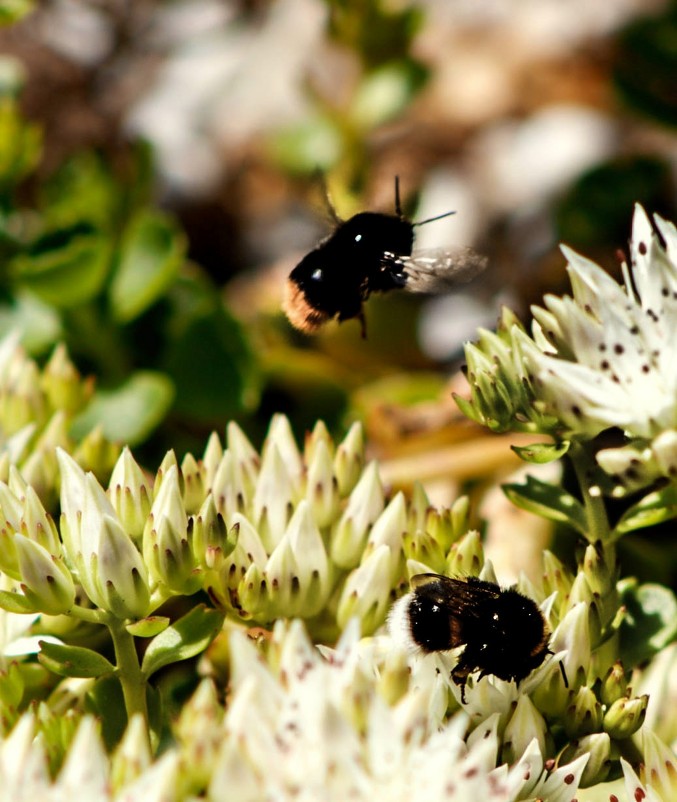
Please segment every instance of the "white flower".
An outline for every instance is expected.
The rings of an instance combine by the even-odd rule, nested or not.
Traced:
[[[533,312],[539,326],[534,336],[538,346],[525,338],[522,343],[524,355],[531,366],[536,382],[535,389],[556,411],[561,420],[575,432],[593,434],[615,425],[635,436],[650,438],[677,424],[677,231],[673,225],[656,216],[656,225],[667,246],[662,247],[644,210],[637,206],[633,223],[630,270],[625,269],[625,286],[621,286],[597,265],[564,247],[574,297],[545,296],[546,309],[535,308]]]
[[[631,452],[603,452],[599,462],[607,470],[619,474],[628,473],[628,480],[635,480],[638,473],[677,474],[677,450],[673,446],[677,424],[677,228],[656,215],[656,234],[645,211],[638,205],[634,215],[629,268],[623,264],[624,285],[619,285],[602,268],[563,246],[574,297],[545,296],[545,308],[535,307],[534,340],[521,333],[517,337],[536,397],[572,434],[591,437],[608,428],[619,427],[627,437],[650,443],[656,439],[656,452],[636,448]]]

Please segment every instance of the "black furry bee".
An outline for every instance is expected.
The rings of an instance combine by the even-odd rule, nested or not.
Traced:
[[[453,214],[449,212],[423,221],[413,223],[404,217],[401,209],[398,178],[395,182],[395,214],[362,211],[344,222],[333,213],[337,224],[334,232],[303,258],[291,273],[287,281],[283,308],[292,324],[304,332],[315,332],[325,323],[337,316],[339,322],[357,317],[362,325],[362,335],[367,336],[363,305],[372,292],[387,292],[394,289],[404,289],[411,292],[432,293],[448,290],[455,283],[472,278],[486,266],[486,258],[469,249],[454,249],[413,252],[414,228]]]
[[[465,684],[470,673],[480,670],[480,677],[491,674],[501,679],[518,683],[543,663],[547,655],[552,654],[549,645],[550,633],[542,613],[534,601],[513,589],[503,589],[496,584],[473,577],[453,578],[431,573],[414,576],[411,581],[413,590],[394,605],[389,618],[389,628],[394,637],[404,637],[406,644],[427,653],[448,650],[461,646],[465,648],[451,674],[453,681],[461,687],[461,699],[465,704]]]

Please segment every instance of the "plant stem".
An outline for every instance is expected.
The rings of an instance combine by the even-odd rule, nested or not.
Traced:
[[[599,488],[593,485],[589,479],[592,473],[593,461],[585,444],[573,442],[568,453],[575,471],[584,505],[588,532],[587,537],[592,544],[598,541],[605,543],[609,541],[610,533],[609,522],[603,497]]]
[[[148,714],[146,692],[146,681],[140,667],[133,636],[126,630],[123,622],[111,617],[105,622],[110,631],[115,651],[117,674],[122,687],[128,722],[136,712],[143,716],[148,732]]]

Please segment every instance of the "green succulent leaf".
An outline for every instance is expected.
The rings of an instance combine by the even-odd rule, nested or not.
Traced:
[[[153,637],[164,631],[170,625],[170,618],[163,616],[149,616],[134,622],[126,626],[126,630],[132,635],[136,637],[145,637],[143,638]]]
[[[40,610],[21,594],[7,591],[0,591],[0,608],[9,612],[20,614],[33,614]]]
[[[171,405],[174,393],[173,385],[170,379],[161,373],[146,371],[137,371],[125,382],[113,390],[98,390],[88,407],[73,422],[71,433],[76,439],[84,436],[99,425],[107,439],[123,442],[132,445],[143,441],[164,418]]]
[[[558,460],[568,452],[570,446],[570,442],[565,440],[558,443],[537,443],[527,446],[511,446],[512,450],[523,460],[532,464],[544,464]]]
[[[106,236],[94,231],[87,224],[76,224],[70,228],[50,233],[32,245],[29,251],[20,255],[13,260],[11,267],[20,285],[31,291],[44,302],[60,309],[74,307],[93,299],[100,291],[108,273],[112,254],[112,241]]]
[[[627,580],[621,592],[621,603],[625,606],[626,613],[620,628],[620,655],[624,664],[628,666],[637,665],[648,659],[677,638],[677,598],[669,588],[655,583],[647,583],[640,585],[635,580]]]
[[[113,316],[120,323],[127,323],[135,319],[162,296],[175,279],[184,258],[185,248],[185,237],[173,222],[165,215],[152,211],[143,211],[131,222],[123,238],[118,262],[110,288],[110,303]]]
[[[586,523],[585,514],[582,504],[570,494],[559,487],[528,476],[525,484],[511,484],[503,485],[503,490],[507,497],[518,507],[550,520],[570,525],[582,534],[586,535]]]
[[[650,493],[625,511],[613,530],[613,535],[617,537],[631,531],[655,525],[677,517],[677,489],[672,485],[668,485],[660,490]]]
[[[199,605],[154,638],[150,643],[145,653],[141,669],[147,678],[164,666],[192,657],[204,651],[221,629],[225,616],[222,612],[204,605]]]
[[[56,644],[49,641],[40,641],[41,652],[37,655],[42,665],[60,676],[73,677],[99,677],[114,672],[115,668],[107,659],[98,653],[88,648],[66,645]]]

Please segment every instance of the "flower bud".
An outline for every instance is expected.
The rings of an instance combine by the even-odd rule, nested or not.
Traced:
[[[600,700],[608,707],[620,699],[626,696],[628,685],[623,665],[620,661],[616,661],[610,668],[603,680],[600,691]]]
[[[21,588],[28,601],[41,611],[50,615],[66,614],[72,607],[75,600],[75,587],[70,572],[59,558],[51,555],[41,544],[19,534],[14,536],[21,580]]]
[[[89,562],[98,591],[93,601],[120,619],[133,618],[144,618],[150,611],[150,594],[146,568],[136,547],[117,521],[112,516],[104,514],[101,518],[97,535],[98,549],[90,554]]]
[[[371,463],[364,471],[359,481],[352,491],[346,507],[331,540],[331,557],[340,568],[350,569],[359,563],[369,529],[384,510],[384,494],[376,463]]]
[[[208,439],[202,459],[205,476],[205,487],[208,491],[213,489],[213,482],[224,452],[219,436],[216,432],[212,432]]]
[[[622,739],[630,737],[639,729],[644,721],[649,698],[647,694],[637,698],[620,698],[611,705],[604,716],[603,728],[613,739]]]
[[[41,384],[52,409],[62,410],[69,415],[73,415],[82,409],[93,393],[93,381],[82,381],[81,376],[69,358],[65,345],[59,343],[55,348],[43,371]]]
[[[503,734],[503,744],[502,759],[511,764],[517,762],[533,739],[537,741],[541,753],[546,754],[547,727],[544,719],[535,707],[527,695],[519,695],[514,709]]]
[[[253,499],[254,521],[258,528],[262,540],[268,552],[272,552],[281,539],[287,526],[294,502],[294,484],[296,480],[289,471],[288,467],[275,443],[271,442],[267,445]]]
[[[338,484],[339,493],[342,498],[352,492],[361,476],[365,462],[364,453],[364,434],[361,424],[355,422],[351,427],[343,441],[338,445],[334,459],[334,469]]]
[[[151,507],[151,500],[153,492],[143,472],[133,457],[129,448],[125,447],[116,463],[110,478],[108,493],[113,506],[122,525],[135,542],[140,542]]]
[[[21,533],[27,537],[43,546],[51,555],[60,556],[62,552],[62,548],[57,529],[51,517],[46,512],[35,490],[30,486],[26,487],[21,524]]]
[[[603,732],[596,732],[574,740],[565,747],[559,757],[558,762],[560,766],[568,764],[582,756],[589,756],[580,782],[581,787],[588,787],[605,782],[609,774],[611,766],[611,741],[609,735]]]
[[[580,686],[573,696],[572,701],[566,712],[564,723],[565,731],[569,737],[573,737],[596,732],[601,728],[602,720],[602,709],[593,691],[588,686]]]
[[[403,572],[404,560],[402,545],[403,535],[406,531],[407,523],[406,506],[404,495],[399,491],[374,523],[369,534],[362,558],[362,562],[377,548],[384,543],[390,550],[391,561],[389,575],[390,584],[394,585]]]
[[[484,564],[484,555],[480,533],[476,530],[471,530],[452,546],[447,562],[447,576],[478,576]]]
[[[196,516],[191,520],[192,532],[190,539],[194,559],[197,565],[209,570],[220,571],[226,558],[231,554],[237,544],[237,537],[235,533],[229,533],[223,515],[217,511],[212,494],[209,493]]]
[[[383,544],[376,548],[366,560],[350,573],[346,581],[338,603],[337,620],[340,628],[344,628],[352,616],[357,616],[360,620],[363,635],[371,634],[385,619],[387,609],[391,599],[390,595],[392,587],[389,578],[389,569],[391,561],[390,548]]]
[[[312,450],[312,458],[308,465],[308,471],[305,495],[311,506],[315,520],[320,527],[328,526],[337,516],[339,509],[339,502],[338,485],[333,472],[333,462],[328,445],[321,439]]]
[[[183,501],[186,512],[189,514],[197,512],[205,498],[205,481],[204,470],[190,453],[187,453],[181,463],[181,474],[183,478]]]

